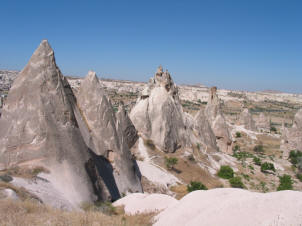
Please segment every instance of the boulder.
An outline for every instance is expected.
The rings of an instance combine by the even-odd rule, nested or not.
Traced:
[[[86,135],[86,141],[94,157],[88,166],[89,170],[93,175],[93,181],[98,181],[101,177],[109,192],[102,193],[104,194],[111,194],[111,200],[119,199],[122,194],[126,194],[130,192],[142,192],[142,189],[139,176],[139,171],[136,163],[132,156],[128,146],[129,139],[123,134],[129,125],[129,122],[124,121],[126,117],[121,111],[119,115],[119,120],[116,119],[115,113],[110,101],[108,99],[95,73],[89,70],[88,74],[82,82],[77,95],[77,104],[80,110],[82,120],[88,129],[83,131]],[[104,197],[101,199],[108,199],[108,196]],[[94,167],[96,164],[96,170]]]
[[[84,202],[90,202],[96,199],[91,182],[85,168],[85,163],[89,160],[89,155],[87,147],[83,139],[76,120],[69,94],[66,93],[64,86],[64,79],[62,74],[56,64],[53,50],[45,39],[43,40],[28,62],[26,66],[15,80],[9,92],[0,122],[0,168],[5,169],[17,166],[40,166],[44,168],[49,172],[48,179],[59,193],[64,194],[64,198],[70,202],[75,207]]]

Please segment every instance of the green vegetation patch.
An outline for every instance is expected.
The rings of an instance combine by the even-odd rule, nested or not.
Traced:
[[[267,172],[271,171],[275,172],[275,169],[274,164],[267,162],[265,162],[261,164],[261,172],[265,173],[269,173]]]
[[[243,182],[242,182],[240,177],[232,177],[234,178],[230,178],[229,181],[230,185],[234,188],[244,188],[244,186]]]
[[[168,169],[173,169],[174,166],[178,163],[178,159],[174,157],[165,157],[165,164]]]
[[[234,177],[234,172],[232,168],[230,166],[224,165],[225,166],[221,166],[219,171],[218,174],[219,177],[225,179],[229,179]]]
[[[253,160],[254,164],[260,166],[261,166],[261,162],[260,158],[256,157],[254,157]]]
[[[302,170],[302,152],[298,150],[294,150],[290,151],[290,153],[289,158],[291,163],[296,167],[301,170]]]
[[[292,180],[290,175],[286,175],[286,174],[284,175],[279,177],[279,181],[280,183],[277,189],[277,191],[286,190],[292,190],[293,188],[293,180]]]
[[[208,189],[205,185],[200,182],[196,181],[191,181],[189,185],[187,185],[187,191],[190,192],[197,190],[208,190]]]

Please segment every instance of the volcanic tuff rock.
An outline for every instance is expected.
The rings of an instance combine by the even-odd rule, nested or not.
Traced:
[[[256,120],[256,126],[258,129],[258,130],[262,131],[260,130],[265,131],[270,131],[270,121],[268,117],[266,117],[266,116],[262,111],[259,115],[258,120]]]
[[[5,169],[16,166],[42,166],[51,173],[45,174],[46,179],[50,181],[55,189],[62,194],[71,203],[76,206],[83,202],[94,201],[94,197],[91,182],[85,170],[85,164],[89,157],[85,143],[82,137],[73,111],[73,107],[67,94],[64,87],[63,76],[56,65],[53,51],[46,40],[43,40],[38,48],[34,53],[26,66],[20,73],[9,92],[7,100],[3,110],[3,114],[0,120],[0,168]]]
[[[283,143],[281,147],[281,150],[283,150],[283,158],[287,159],[289,156],[289,152],[292,150],[298,150],[302,151],[302,109],[300,109],[296,114],[294,120],[292,128],[284,129],[283,140],[284,138]]]
[[[116,115],[117,119],[120,123],[123,131],[124,138],[125,138],[129,148],[133,147],[134,143],[135,144],[139,137],[138,136],[137,131],[129,117],[127,112],[126,111],[123,103],[120,103],[118,111]]]
[[[78,104],[81,114],[88,129],[89,136],[85,130],[86,136],[86,140],[87,144],[91,150],[96,156],[94,157],[99,158],[104,157],[110,161],[106,164],[112,168],[111,172],[114,178],[109,179],[115,181],[119,194],[125,194],[129,192],[141,192],[142,190],[138,174],[139,174],[136,163],[132,158],[128,145],[128,138],[124,136],[125,126],[129,124],[126,117],[120,118],[117,121],[112,105],[105,94],[101,85],[95,73],[89,70],[88,74],[82,83],[77,96]],[[111,199],[117,199],[116,193],[111,195],[115,195]]]
[[[208,102],[204,111],[204,114],[207,120],[208,120],[215,135],[217,140],[217,144],[221,151],[226,152],[224,153],[229,153],[233,150],[231,150],[232,139],[229,131],[228,126],[222,112],[221,107],[220,101],[217,94],[217,88],[213,86],[210,90]]]
[[[190,137],[186,128],[183,116],[183,111],[178,99],[178,90],[171,77],[168,71],[163,72],[163,68],[159,67],[154,77],[150,79],[148,85],[142,93],[136,104],[130,113],[130,117],[135,127],[144,138],[153,140],[154,144],[162,150],[166,152],[175,152],[178,148],[190,145]]]
[[[18,71],[14,71],[0,70],[0,91],[5,91],[9,90],[13,82],[16,78],[17,77],[19,72]]]
[[[254,119],[253,118],[248,108],[244,108],[239,117],[238,123],[241,125],[244,125],[245,129],[252,130],[250,131],[255,131],[257,130]]]
[[[205,149],[207,153],[219,151],[218,150],[217,144],[216,140],[216,137],[207,118],[204,113],[205,112],[201,110],[196,114],[194,128],[197,133],[198,137],[202,140],[203,149]]]
[[[107,155],[106,150],[116,150],[118,145],[118,136],[116,130],[115,124],[116,118],[110,102],[105,94],[103,89],[100,84],[95,72],[89,71],[87,75],[81,84],[79,91],[77,95],[77,103],[80,110],[84,118],[87,127],[91,135],[90,143],[88,143],[89,148],[93,150],[97,155]],[[98,139],[101,137],[103,139]]]

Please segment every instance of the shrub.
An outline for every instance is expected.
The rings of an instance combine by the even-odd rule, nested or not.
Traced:
[[[240,146],[239,145],[235,145],[233,149],[233,152],[236,152],[240,150]]]
[[[6,175],[0,175],[0,181],[2,181],[8,183],[12,181],[14,179],[10,176],[5,174]]]
[[[256,157],[254,157],[253,160],[254,164],[260,166],[261,166],[261,162],[260,158]]]
[[[264,193],[268,192],[270,190],[266,187],[266,183],[262,181],[260,181],[260,185],[259,183],[261,191]]]
[[[270,128],[270,132],[272,132],[276,133],[277,131],[276,127],[272,126]]]
[[[279,178],[280,183],[277,189],[277,191],[286,190],[292,190],[293,188],[293,182],[291,178],[291,176],[284,174],[286,175],[284,175],[280,177]]]
[[[290,152],[290,153],[289,157],[290,161],[294,166],[298,167],[300,164],[301,161],[302,163],[302,152],[297,150],[293,150],[291,151]],[[302,167],[301,165],[301,169],[302,171]]]
[[[267,173],[267,171],[274,171],[275,173],[275,169],[274,164],[266,162],[265,162],[261,164],[261,172]]]
[[[247,158],[253,158],[253,155],[247,152],[243,151],[238,151],[240,152],[235,152],[233,155],[233,157],[237,158],[239,160],[243,159],[245,160]]]
[[[300,182],[301,181],[302,183],[302,173],[299,173],[296,175]]]
[[[224,179],[228,179],[233,178],[234,174],[234,173],[233,169],[229,166],[225,165],[226,166],[221,166],[219,172],[218,171],[218,176]]]
[[[191,154],[188,156],[188,160],[194,162],[195,162],[195,158],[193,154]]]
[[[196,146],[199,151],[200,149],[200,144],[198,142]]]
[[[234,188],[244,188],[244,186],[243,182],[242,182],[240,177],[232,177],[234,178],[230,178],[229,181],[230,185]]]
[[[165,163],[167,168],[169,169],[173,169],[174,165],[176,165],[178,161],[178,159],[174,157],[168,157],[170,158],[166,157],[165,158]]]
[[[248,174],[242,174],[243,178],[248,181],[250,180],[250,178]]]
[[[237,137],[235,138],[240,138],[241,137],[241,133],[240,132],[236,132],[235,136]]]
[[[253,152],[262,153],[264,152],[263,145],[256,145],[253,150],[255,151]]]
[[[189,185],[187,185],[187,191],[190,192],[197,190],[208,190],[208,189],[205,185],[200,182],[196,181],[191,181]]]

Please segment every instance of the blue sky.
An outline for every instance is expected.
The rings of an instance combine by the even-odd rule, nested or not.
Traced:
[[[0,69],[22,69],[42,39],[48,39],[55,52],[57,64],[64,74],[83,76],[90,70],[95,70],[100,77],[146,81],[153,75],[158,65],[161,64],[170,71],[176,83],[200,83],[210,86],[215,85],[221,88],[240,90],[263,90],[268,89],[302,93],[302,1],[288,0],[221,0],[195,1],[191,0],[181,1],[161,0],[119,1],[115,0],[107,1],[30,1],[2,0],[0,6]]]

